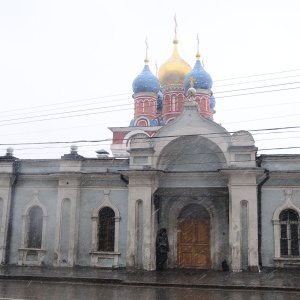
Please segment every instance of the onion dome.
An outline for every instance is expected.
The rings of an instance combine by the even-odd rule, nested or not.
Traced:
[[[199,51],[196,56],[196,63],[192,71],[185,77],[184,84],[185,90],[187,90],[191,87],[195,88],[196,89],[211,89],[213,83],[212,80],[211,76],[205,71],[200,61],[200,56]]]
[[[160,89],[159,81],[158,81],[157,77],[152,74],[148,65],[149,61],[147,57],[146,57],[145,61],[144,59],[145,64],[144,68],[140,74],[135,78],[132,85],[133,91],[134,93],[145,92],[151,92],[158,93]]]
[[[181,58],[179,54],[177,46],[178,44],[178,40],[176,36],[175,37],[173,41],[174,46],[172,55],[160,68],[158,74],[159,81],[162,87],[164,87],[170,85],[182,85],[184,84],[184,80],[186,76],[191,70],[191,68],[188,63]]]
[[[210,108],[213,109],[215,107],[216,103],[215,97],[212,95],[210,97]]]

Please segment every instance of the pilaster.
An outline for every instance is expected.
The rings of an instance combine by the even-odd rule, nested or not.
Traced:
[[[143,255],[142,260],[142,268],[145,270],[154,270],[156,265],[155,246],[155,220],[153,195],[154,191],[155,171],[137,171],[125,171],[124,174],[129,177],[128,194],[128,217],[127,240],[127,249],[126,264],[128,269],[134,269],[137,265],[137,241],[136,237],[137,217],[138,219],[136,207],[138,201],[142,203],[143,210],[142,215],[142,251]]]
[[[243,201],[247,203],[247,217],[248,249],[248,253],[244,254],[248,256],[248,268],[251,270],[258,270],[259,266],[258,253],[258,220],[257,197],[257,178],[263,176],[264,170],[258,168],[248,169],[233,169],[221,170],[228,176],[229,200],[229,247],[231,250],[231,271],[238,272],[242,270],[242,223],[241,205]]]
[[[80,182],[81,174],[80,176],[82,161],[83,157],[77,154],[77,146],[71,146],[71,153],[62,157],[62,161],[60,167],[61,174],[59,175],[58,194],[56,216],[55,242],[54,257],[54,266],[69,266],[71,267],[75,265],[77,260],[78,244],[79,209],[80,193]],[[68,198],[71,204],[70,212],[70,222],[68,230],[68,257],[66,262],[62,261],[61,256],[62,235],[63,211],[63,201]]]
[[[15,173],[15,166],[17,158],[13,157],[13,148],[8,148],[5,156],[0,156],[0,208],[1,206],[0,213],[1,213],[0,220],[1,220],[0,227],[0,262],[1,264],[6,262],[6,257],[7,243],[9,231],[9,225],[10,211],[12,195],[12,188],[16,178]]]

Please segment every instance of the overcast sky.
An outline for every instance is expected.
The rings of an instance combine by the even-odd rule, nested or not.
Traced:
[[[95,157],[95,151],[102,148],[109,150],[112,134],[106,127],[128,126],[133,116],[132,81],[143,69],[145,54],[145,38],[148,37],[150,68],[156,74],[155,62],[160,66],[172,53],[174,30],[173,15],[177,16],[180,55],[193,67],[197,48],[197,32],[200,40],[200,51],[206,71],[210,73],[214,81],[213,90],[217,102],[216,107],[215,121],[222,124],[228,131],[265,129],[278,127],[286,129],[266,131],[252,131],[258,147],[262,150],[258,153],[300,153],[300,46],[299,37],[300,19],[300,0],[225,0],[194,1],[166,0],[143,1],[139,0],[115,1],[91,0],[0,0],[0,99],[1,103],[0,120],[0,155],[4,155],[8,146],[13,145],[16,158],[58,158],[69,151],[70,144],[27,145],[23,143],[90,141],[85,143],[78,143],[79,153],[87,157]],[[299,128],[287,129],[294,126]]]

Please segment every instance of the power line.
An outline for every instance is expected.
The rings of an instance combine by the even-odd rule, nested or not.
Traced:
[[[42,105],[30,107],[25,108],[21,108],[13,110],[3,111],[0,113],[12,112],[17,111],[21,111],[29,109],[44,107],[55,106],[63,104],[70,103],[86,101],[99,99],[104,98],[119,96],[125,95],[129,95],[129,93],[120,93],[122,94],[118,94],[106,96],[100,96],[91,98],[87,98],[78,100],[74,100],[63,102]]]
[[[280,89],[274,90],[262,91],[252,92],[244,94],[241,94],[231,95],[218,97],[218,99],[226,98],[230,97],[245,96],[255,94],[265,93],[272,92],[283,91],[290,90],[299,89],[300,87],[296,87],[292,88]]]
[[[18,143],[0,143],[0,146],[4,146],[7,145],[11,146],[22,145],[36,145],[57,144],[67,144],[88,143],[97,143],[111,141],[122,141],[125,139],[121,139],[105,138],[107,139],[86,140],[64,141],[60,141],[40,142]],[[233,132],[227,131],[229,132],[215,133],[194,134],[186,135],[180,135],[158,136],[153,136],[148,138],[155,139],[160,139],[173,138],[182,137],[186,138],[187,137],[208,136],[212,137],[216,136],[220,136],[229,137],[229,134],[233,134],[237,132],[238,131],[231,131]],[[285,127],[276,127],[270,128],[252,129],[246,131],[258,133],[257,132],[267,131],[265,132],[289,129],[300,129],[300,126],[287,126]],[[143,138],[137,138],[135,139],[139,139],[143,140]],[[126,140],[130,140],[132,138],[130,138]]]
[[[51,110],[55,110],[56,112],[52,114],[48,114],[49,110],[42,110],[33,112],[27,112],[26,114],[30,114],[34,113],[47,111],[47,115],[42,115],[25,117],[21,118],[22,120],[26,119],[35,118],[46,116],[68,114],[76,112],[87,111],[89,111],[97,109],[104,109],[114,107],[116,106],[114,105],[110,106],[96,107],[81,110],[65,111],[61,112],[57,112],[58,108],[53,109],[49,109]],[[300,83],[300,82],[290,82],[292,83],[287,83],[271,85],[264,86],[252,87],[234,90],[225,91],[221,91],[214,94],[225,93],[233,92],[252,89],[269,88],[267,87],[279,86],[283,85],[296,84]],[[20,118],[15,118],[17,119],[11,119],[1,120],[0,122],[7,122],[16,120],[20,120]],[[134,102],[127,104],[118,104],[118,107],[127,106],[134,104],[132,103]],[[13,116],[24,115],[24,114],[24,113],[21,113],[17,114],[13,114]],[[88,104],[82,104],[75,106],[76,107],[82,106],[86,106]],[[124,100],[129,100],[126,98],[123,99],[117,99],[117,101]],[[103,103],[112,102],[112,100],[108,101],[101,102]],[[63,108],[59,108],[59,109],[70,108],[68,107],[64,107]],[[218,97],[219,99],[224,97],[220,96],[222,97]],[[12,115],[8,115],[7,117],[11,116]]]
[[[165,164],[161,163],[162,167],[164,165],[170,166],[179,165],[177,166],[184,165],[203,165],[212,164],[216,165],[221,163],[222,165],[223,163],[227,164],[228,162],[222,158],[222,160],[219,156],[219,160],[216,161],[214,158],[212,161],[199,161],[187,162],[185,161],[181,163],[179,159],[176,161],[172,163]],[[173,159],[175,154],[177,158],[182,157],[194,157],[197,155],[208,155],[210,156],[212,154],[211,149],[207,148],[208,151],[204,152],[198,152],[188,153],[184,152],[178,153],[173,153]],[[296,149],[300,149],[300,146],[292,146],[288,147],[279,147],[265,148],[258,150],[261,151],[268,151],[279,150]],[[164,151],[158,155],[154,155],[151,157],[162,158],[166,155],[170,155],[168,153],[164,153]],[[224,154],[223,151],[213,151],[213,154]],[[35,166],[35,168],[45,168],[42,166]],[[127,158],[121,158],[124,159],[129,159]],[[252,160],[248,160],[246,161],[250,161]],[[27,148],[24,149],[27,150]],[[89,159],[88,156],[87,159]],[[81,151],[84,152],[86,151]],[[115,157],[110,157],[113,158]]]
[[[29,107],[25,108],[21,108],[12,110],[3,111],[0,113],[14,112],[18,111],[22,111],[30,109],[41,108],[53,106],[56,106],[64,104],[80,102],[84,101],[88,101],[106,98],[111,98],[119,96],[130,95],[132,94],[130,93],[119,93],[121,94],[117,94],[87,98],[76,100],[67,101],[55,103]],[[300,69],[296,69],[292,70],[280,71],[276,72],[251,75],[239,77],[217,80],[215,82],[225,81],[232,80],[262,76],[276,74],[291,72],[300,71]],[[297,77],[299,75],[293,75],[295,76],[280,77],[268,79],[262,79],[255,81],[251,81],[256,82],[270,80],[275,80],[293,77]],[[242,82],[243,83],[239,83],[227,84],[229,85],[246,84],[252,82]],[[105,101],[105,102],[109,102],[112,100],[107,100],[109,101]],[[118,99],[121,100],[126,100],[124,99]],[[222,86],[226,86],[228,85],[224,85]],[[215,86],[218,87],[220,86]]]
[[[238,77],[223,79],[219,80],[215,80],[215,82],[227,81],[232,80],[247,78],[262,76],[271,75],[275,74],[284,73],[300,71],[300,69],[293,69],[293,70],[277,71],[278,72],[263,73],[254,75],[250,75]]]
[[[80,114],[68,116],[52,118],[50,118],[38,120],[25,121],[6,124],[4,124],[0,125],[0,127],[3,126],[7,126],[21,124],[36,122],[46,121],[59,119],[68,118],[78,117],[90,115],[105,113],[112,112],[130,110],[128,109],[117,109],[115,110],[105,111],[86,113],[88,114]],[[291,90],[300,88],[300,87],[294,87],[296,88],[279,89],[275,90],[263,91],[254,92],[243,94],[231,95],[219,97],[220,98],[225,98],[232,97],[249,95],[261,93],[276,92],[280,91]]]
[[[10,119],[5,120],[5,119],[0,121],[0,123],[4,122],[8,122],[11,121],[29,119],[43,117],[48,116],[52,116],[74,113],[85,111],[96,111],[94,110],[98,108],[88,108],[90,109],[79,110],[63,112],[57,112],[53,114],[49,114],[36,116],[20,118]],[[97,109],[101,109],[112,108],[116,106],[114,105],[110,106],[108,106],[100,108]],[[120,107],[132,105],[133,104],[124,104],[122,105],[117,105]],[[68,117],[70,116],[65,116]],[[101,113],[100,111],[99,113]],[[37,121],[39,121],[38,119]]]
[[[56,146],[49,146],[37,147],[31,148],[33,147],[27,148],[17,148],[14,150],[20,151],[27,150],[56,149],[65,149],[66,144],[80,144],[80,150],[84,147],[92,147],[96,145],[94,144],[82,144],[85,143],[99,143],[99,141],[95,141],[91,140],[92,141],[77,141],[73,143],[74,142],[60,142],[30,143],[10,144],[10,146],[15,145],[20,146],[31,145],[35,146],[44,145],[50,145],[54,144]],[[297,138],[297,140],[300,136],[291,136],[289,137],[282,137],[276,138],[276,140],[289,139],[293,139]],[[270,140],[273,140],[273,138],[267,139],[268,138],[264,138],[262,139],[256,139],[255,142],[262,142]],[[101,141],[101,146],[107,145],[106,146],[112,145],[110,144],[112,143],[107,143],[103,144]],[[263,149],[258,149],[259,152]],[[108,142],[111,139],[107,139]],[[224,142],[222,142],[217,143],[220,144]],[[2,150],[6,150],[3,147]],[[279,133],[283,133],[285,132],[281,132]],[[295,132],[293,133],[297,133],[299,132]],[[4,145],[2,144],[0,144],[0,145]],[[197,153],[200,154],[202,153]]]
[[[129,109],[119,109],[117,110],[104,111],[98,112],[93,112],[85,114],[81,114],[68,116],[53,118],[44,119],[38,120],[25,121],[12,123],[8,124],[4,124],[0,125],[0,127],[3,126],[17,125],[20,124],[30,123],[44,121],[54,120],[61,119],[77,117],[85,116],[90,115],[100,114],[104,113],[120,111],[131,110]]]
[[[298,74],[296,75],[280,77],[270,78],[266,79],[262,79],[250,81],[242,82],[232,83],[219,85],[215,86],[214,84],[213,89],[226,86],[239,85],[247,84],[252,83],[260,82],[265,81],[269,81],[282,80],[282,79],[298,77],[300,76],[300,74]]]
[[[265,88],[279,86],[286,85],[295,84],[299,84],[300,82],[291,82],[293,83],[289,83],[277,84],[264,86],[256,87],[252,87],[239,89],[235,90],[223,91],[215,93],[213,94],[226,93],[239,91],[246,90],[254,89]]]
[[[121,101],[128,101],[128,98],[120,98],[122,99],[117,99],[105,101],[100,102],[102,103],[83,104],[69,106],[61,107],[57,107],[49,109],[38,110],[26,112],[15,113],[8,115],[4,116],[6,117],[20,115],[26,115],[36,113],[47,112],[51,111],[55,111],[57,112],[59,110],[72,108],[86,106],[90,107],[92,105],[97,105],[105,103],[111,103],[114,101],[118,102],[119,103]],[[115,105],[111,107],[115,107],[116,105],[120,106],[120,104],[115,104]],[[104,107],[99,107],[98,109],[100,109]],[[68,111],[64,112],[67,113],[68,113]],[[129,103],[132,104],[133,102]],[[127,105],[129,105],[128,103]],[[97,110],[97,106],[96,108]],[[17,111],[19,111],[18,109]],[[1,111],[0,113],[1,115]]]
[[[222,109],[222,112],[227,111],[242,110],[255,108],[255,109],[257,108],[273,106],[282,106],[282,105],[286,106],[288,104],[300,104],[299,101],[294,101],[296,102],[288,102],[271,104],[263,105],[252,106],[246,107],[240,107],[228,109]]]
[[[222,112],[227,111],[243,110],[248,109],[256,109],[261,107],[278,106],[290,104],[295,104],[295,103],[299,104],[299,101],[295,101],[297,102],[287,102],[274,104],[264,105],[255,106],[245,107],[241,107],[229,109],[222,109]],[[43,130],[43,132],[46,132],[64,129],[88,127],[92,127],[96,125],[93,124],[89,125],[84,125],[67,127],[58,129],[50,130]],[[116,124],[120,122],[118,121],[111,123],[105,123],[97,124],[97,125],[101,125]],[[36,131],[30,131],[30,133],[34,133]],[[128,122],[128,120],[124,120],[124,122]],[[227,124],[232,124],[230,123],[224,123]],[[17,133],[20,134],[25,134],[23,133]],[[11,135],[12,134],[7,134],[7,135]],[[1,136],[5,136],[5,135],[1,135]],[[28,133],[27,131],[26,133]]]
[[[296,116],[300,115],[300,114],[292,114],[288,115],[284,115],[269,117],[259,118],[250,120],[246,120],[231,122],[226,123],[226,122],[222,124],[230,125],[228,124],[236,124],[250,122],[266,120],[274,119],[278,118],[289,117]]]

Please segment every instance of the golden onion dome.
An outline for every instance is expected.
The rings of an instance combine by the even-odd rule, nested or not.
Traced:
[[[161,87],[164,87],[170,85],[182,85],[184,84],[184,80],[187,74],[189,74],[191,70],[191,68],[188,63],[181,58],[179,54],[177,46],[178,44],[178,40],[176,36],[176,34],[173,43],[174,45],[173,52],[172,56],[163,64],[161,66],[158,73],[158,77]]]

